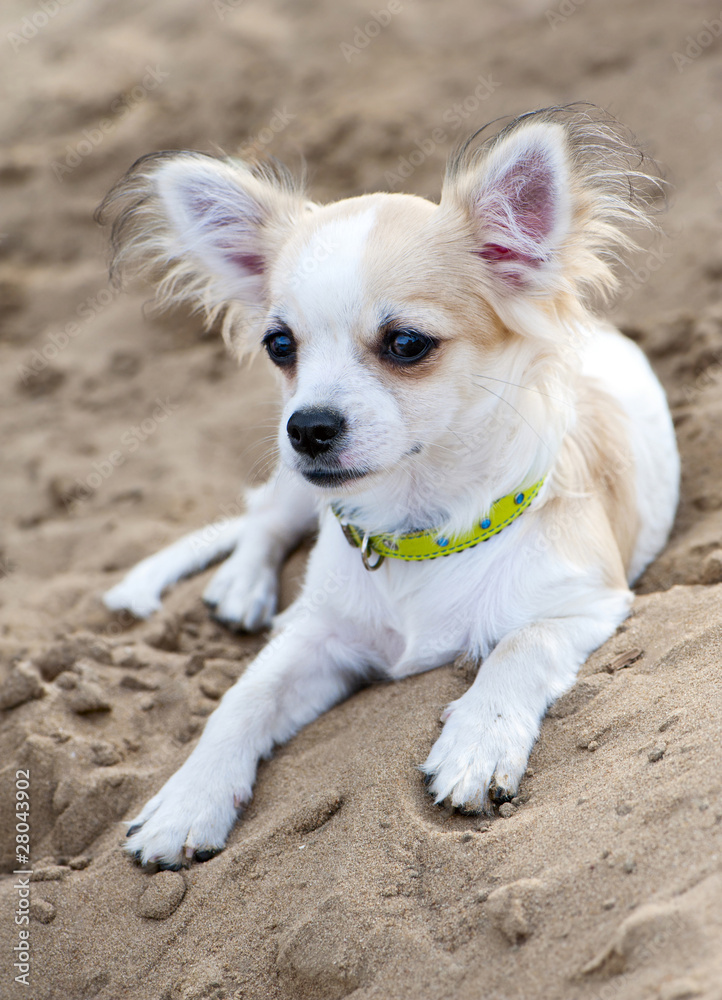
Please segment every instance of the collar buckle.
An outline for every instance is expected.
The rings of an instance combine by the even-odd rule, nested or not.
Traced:
[[[336,516],[345,538],[351,547],[355,548],[359,548],[362,542],[360,538],[341,511],[334,506],[332,506],[333,511]]]

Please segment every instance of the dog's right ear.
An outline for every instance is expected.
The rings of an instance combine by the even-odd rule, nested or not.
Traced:
[[[220,160],[200,153],[168,152],[148,155],[137,162],[108,194],[95,215],[99,222],[110,222],[113,253],[111,276],[116,280],[130,273],[139,274],[157,284],[157,300],[162,307],[183,303],[204,311],[209,322],[225,310],[224,335],[230,336],[231,328],[246,325],[251,317],[265,311],[268,275],[272,260],[297,220],[310,206],[281,167],[253,167],[231,159]]]

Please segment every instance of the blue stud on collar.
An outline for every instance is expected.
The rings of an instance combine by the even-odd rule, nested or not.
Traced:
[[[515,494],[514,500],[515,504],[519,505],[524,502],[525,497],[524,493],[520,493],[516,495]]]
[[[436,539],[436,543],[440,546],[443,547],[448,546],[449,542],[448,538],[441,536]]]
[[[491,520],[488,518],[486,518],[480,522],[480,525],[481,529],[486,530],[491,527]]]

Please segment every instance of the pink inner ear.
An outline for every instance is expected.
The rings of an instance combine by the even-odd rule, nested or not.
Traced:
[[[483,246],[481,250],[475,251],[475,255],[486,261],[492,262],[507,261],[516,261],[525,263],[531,266],[537,266],[540,262],[539,258],[530,256],[522,253],[512,247],[504,246],[493,243],[488,243]]]
[[[227,206],[201,193],[192,192],[188,202],[190,209],[208,230],[218,232],[217,243],[218,247],[229,262],[248,274],[257,276],[265,274],[265,260],[261,255],[250,251],[236,250],[233,245],[248,231],[248,221],[241,214],[229,213]]]
[[[538,154],[531,154],[525,159],[519,160],[502,179],[501,192],[509,202],[510,210],[520,230],[525,234],[536,240],[542,240],[548,237],[554,229],[556,215],[555,180],[554,175],[547,160]]]
[[[210,215],[216,207],[216,205],[213,200],[201,194],[190,192],[188,195],[188,206],[192,214],[199,219]]]
[[[528,153],[517,161],[482,194],[478,204],[478,210],[482,231],[486,230],[491,238],[476,253],[481,259],[493,263],[516,263],[539,268],[548,254],[548,248],[543,245],[555,228],[557,213],[557,199],[555,175],[547,157],[538,151]]]
[[[238,266],[243,270],[253,275],[263,275],[265,271],[265,261],[262,256],[252,253],[246,253],[238,252],[226,254],[227,259],[232,263]]]

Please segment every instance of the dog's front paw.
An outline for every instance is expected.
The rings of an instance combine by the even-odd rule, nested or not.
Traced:
[[[247,560],[241,555],[235,554],[218,569],[204,592],[204,601],[212,607],[216,618],[233,628],[250,632],[254,632],[270,625],[276,609],[278,588],[278,572],[275,566]]]
[[[108,610],[115,612],[122,611],[129,611],[136,619],[147,619],[162,606],[157,588],[151,583],[145,583],[141,580],[131,580],[125,579],[104,594],[103,600]]]
[[[493,805],[508,801],[517,793],[538,728],[532,720],[525,720],[511,710],[495,710],[490,706],[480,707],[476,698],[465,701],[465,696],[449,705],[442,717],[446,721],[441,735],[434,745],[422,769],[428,778],[428,788],[438,804],[448,799],[452,806],[470,812],[491,812]]]
[[[241,803],[248,795],[242,795],[212,768],[202,774],[191,766],[184,765],[145,806],[139,815],[128,823],[126,850],[141,864],[158,863],[161,867],[176,869],[189,860],[206,861],[224,847],[229,833],[236,820]]]

